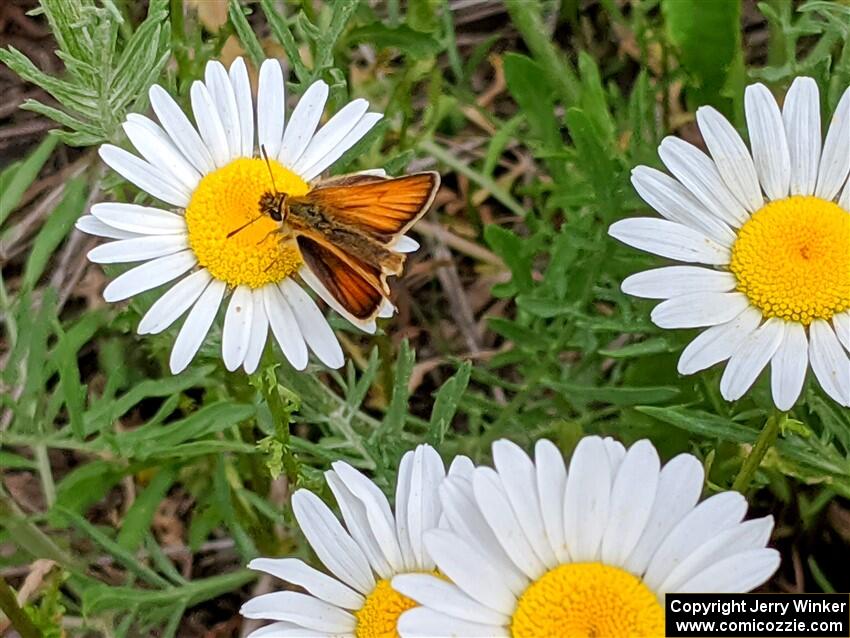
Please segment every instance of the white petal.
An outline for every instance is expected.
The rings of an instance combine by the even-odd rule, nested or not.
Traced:
[[[229,77],[233,90],[237,107],[240,127],[241,156],[252,157],[254,152],[254,111],[252,94],[246,66],[242,56],[234,60],[229,70]]]
[[[839,206],[849,213],[850,213],[850,179],[849,179],[843,190],[839,198],[838,202]]]
[[[636,546],[651,515],[658,485],[660,470],[660,460],[654,446],[647,440],[641,440],[630,447],[613,481],[611,496],[609,515],[611,521],[616,521],[616,525],[608,525],[602,540],[601,559],[604,564],[619,566],[623,565]]]
[[[568,470],[564,501],[565,536],[570,556],[577,562],[586,562],[598,560],[602,540],[608,521],[612,479],[608,457],[604,442],[599,437],[591,436],[582,439],[574,451]]]
[[[263,62],[260,69],[257,102],[257,123],[259,144],[263,147],[270,158],[276,158],[279,152],[285,124],[285,87],[280,62],[276,59],[268,59]],[[296,123],[293,118],[291,125]]]
[[[100,147],[98,152],[103,161],[130,182],[139,188],[160,200],[179,207],[185,207],[189,204],[190,195],[188,189],[178,184],[153,165],[118,147],[110,144],[105,144]]]
[[[478,467],[473,474],[473,492],[477,503],[488,524],[505,552],[516,566],[532,580],[535,580],[547,571],[547,566],[538,556],[531,542],[525,535],[519,518],[513,510],[497,473],[489,467]]]
[[[90,213],[109,226],[135,234],[148,235],[174,235],[187,232],[186,220],[180,215],[159,209],[132,204],[118,203],[101,203],[93,205]]]
[[[735,234],[727,224],[710,213],[681,183],[659,170],[645,166],[638,166],[632,170],[631,179],[633,186],[643,200],[668,220],[679,223],[698,231],[725,247],[731,247],[735,239]]]
[[[204,83],[198,80],[193,83],[190,91],[191,103],[197,126],[202,138],[212,155],[215,165],[220,168],[230,162],[230,152],[226,133],[212,97]]]
[[[293,511],[301,529],[320,561],[338,578],[350,587],[366,596],[375,589],[375,581],[367,559],[357,544],[345,531],[342,526],[326,505],[314,494],[303,488],[294,493],[291,500]]]
[[[383,117],[380,113],[366,113],[344,137],[322,157],[311,165],[305,168],[302,173],[303,178],[308,181],[314,179],[335,162],[348,150],[364,137]]]
[[[808,365],[808,342],[804,327],[798,323],[788,322],[785,326],[785,330],[782,342],[776,351],[771,361],[771,382],[773,398],[777,408],[783,411],[787,411],[791,409],[798,399],[803,386]]]
[[[222,334],[222,356],[226,369],[230,371],[236,370],[243,362],[249,347],[254,308],[252,290],[247,286],[241,285],[236,287],[231,297],[225,316]]]
[[[731,256],[729,249],[715,242],[702,233],[681,224],[662,219],[650,218],[629,218],[613,223],[608,231],[611,236],[631,246],[660,256],[682,261],[718,265],[725,265],[729,263]]]
[[[434,565],[424,546],[423,536],[425,532],[438,526],[441,512],[438,488],[446,474],[440,455],[429,445],[419,445],[414,451],[406,453],[401,462],[407,473],[404,485],[400,475],[396,497],[396,529],[405,564],[410,571],[432,571]]]
[[[367,111],[369,104],[366,99],[357,99],[348,103],[339,111],[315,134],[298,160],[293,163],[292,170],[300,175],[304,175],[304,171],[318,162],[325,156],[331,152],[354,127]]]
[[[836,401],[841,405],[850,408],[850,359],[843,350],[835,334],[829,324],[825,320],[817,319],[809,327],[810,342],[809,353],[812,369],[822,388]]]
[[[748,307],[731,321],[711,327],[704,331],[688,344],[681,355],[678,364],[678,373],[688,375],[707,368],[721,361],[727,360],[758,327],[762,320],[762,315],[758,310],[752,307]]]
[[[395,577],[392,581],[392,588],[427,608],[454,618],[474,622],[496,625],[506,625],[510,623],[510,616],[493,610],[479,603],[465,594],[453,584],[429,574],[403,574]]]
[[[267,285],[261,289],[263,294],[266,315],[269,320],[272,331],[286,358],[296,369],[302,370],[306,367],[308,360],[308,354],[306,344],[290,307],[277,286]]]
[[[224,129],[225,135],[227,140],[228,156],[231,160],[241,155],[241,131],[239,114],[233,87],[224,66],[218,61],[213,60],[207,63],[205,70],[205,81],[207,89],[212,99]]]
[[[191,307],[204,291],[212,278],[208,270],[200,269],[184,278],[168,290],[155,302],[151,306],[139,322],[137,329],[138,334],[158,334],[170,326]]]
[[[819,172],[815,194],[819,197],[832,201],[838,193],[850,172],[850,132],[850,87],[842,96],[832,117],[825,141],[819,167]]]
[[[661,328],[688,328],[712,326],[730,321],[742,313],[749,305],[749,301],[745,294],[734,292],[728,293],[712,292],[700,292],[680,296],[664,301],[656,306],[651,313],[651,321]]]
[[[737,400],[744,395],[770,360],[782,342],[784,334],[784,321],[777,318],[770,318],[760,327],[746,338],[731,357],[721,377],[720,388],[721,394],[726,400],[731,401]]]
[[[408,236],[400,236],[390,247],[397,252],[402,253],[411,253],[417,251],[420,247],[419,242]]]
[[[779,566],[780,562],[780,554],[774,549],[767,548],[747,551],[724,559],[707,568],[678,589],[677,593],[686,593],[709,592],[718,593],[742,593],[747,592],[766,582]]]
[[[332,471],[326,471],[325,478],[327,483],[333,493],[348,530],[366,557],[373,571],[382,579],[391,578],[397,571],[387,560],[382,549],[380,542],[371,528],[366,506],[354,495],[336,473]]]
[[[734,227],[740,227],[749,217],[746,210],[726,186],[714,162],[695,146],[676,137],[668,136],[662,142],[658,149],[659,155],[667,168],[707,209],[719,219]]]
[[[691,293],[704,292],[728,292],[736,288],[736,279],[731,273],[693,266],[671,266],[639,272],[626,278],[620,286],[624,293],[644,298],[655,299],[665,299]]]
[[[327,638],[327,633],[307,629],[297,624],[283,621],[278,621],[260,628],[248,634],[245,638]],[[354,634],[338,634],[333,638],[354,638]]]
[[[127,116],[127,121],[123,126],[125,133],[138,151],[148,162],[162,170],[163,174],[176,180],[176,186],[182,189],[186,189],[191,193],[197,186],[201,178],[200,174],[174,145],[169,136],[153,121],[139,114],[132,113]]]
[[[126,239],[140,236],[135,233],[117,229],[104,223],[93,215],[84,215],[77,220],[75,227],[82,232],[96,236],[114,239]]]
[[[566,469],[562,455],[556,446],[551,441],[544,439],[539,439],[535,446],[535,463],[537,490],[539,496],[541,512],[547,538],[559,562],[568,562],[569,554],[566,544],[564,529],[564,491],[566,486],[567,476]]]
[[[766,545],[773,527],[773,516],[747,521],[723,531],[705,542],[673,569],[661,585],[656,593],[661,594],[672,591],[676,591],[688,581],[697,576],[706,569],[727,557],[750,550],[762,548]]]
[[[474,499],[471,481],[455,475],[443,481],[439,488],[441,504],[450,529],[466,542],[474,545],[486,557],[488,564],[493,565],[501,575],[501,582],[518,596],[524,591],[529,581],[517,568],[502,548],[497,538],[488,524]]]
[[[426,533],[425,538],[426,547],[438,566],[439,570],[460,588],[466,594],[487,607],[503,614],[511,614],[516,604],[516,597],[506,585],[498,568],[475,546],[447,531],[436,529]]]
[[[290,591],[281,591],[261,595],[247,601],[241,608],[240,613],[247,618],[259,618],[292,622],[309,629],[332,633],[353,631],[356,626],[356,618],[351,614],[335,606],[308,595]]]
[[[99,245],[87,253],[87,258],[94,263],[106,264],[111,263],[127,263],[145,261],[173,254],[188,249],[188,237],[184,234],[180,235],[161,235],[147,236],[115,241]]]
[[[398,624],[398,631],[401,638],[509,638],[510,633],[507,627],[469,622],[440,613],[427,608],[419,607],[407,611],[400,616]]]
[[[704,470],[697,458],[689,454],[680,454],[669,461],[661,470],[651,513],[638,542],[623,566],[627,570],[636,575],[642,574],[661,543],[672,529],[695,507],[703,488]]]
[[[603,442],[608,456],[610,472],[613,480],[626,454],[626,450],[624,445],[612,437],[604,437]]]
[[[248,568],[261,571],[303,588],[311,594],[326,602],[346,609],[357,610],[363,606],[365,598],[342,583],[311,567],[299,559],[286,558],[282,559],[258,558],[249,562]]]
[[[737,525],[744,517],[747,507],[746,499],[738,492],[722,492],[707,499],[694,508],[678,522],[664,539],[651,559],[643,579],[645,584],[653,591],[657,591],[660,585],[674,569],[690,555],[698,547],[726,529]]]
[[[333,469],[351,493],[362,503],[365,508],[370,528],[373,536],[390,566],[397,573],[403,569],[403,562],[395,531],[395,521],[388,500],[382,491],[370,480],[350,465],[344,462],[338,461],[332,464]]]
[[[105,300],[109,302],[123,300],[145,291],[150,290],[176,278],[188,271],[198,262],[191,250],[187,250],[182,252],[152,260],[134,268],[120,275],[105,288],[103,294]]]
[[[376,317],[379,318],[390,318],[395,314],[396,310],[395,306],[387,298],[383,298],[379,307]]]
[[[463,477],[471,481],[472,474],[475,467],[473,462],[469,457],[462,455],[458,455],[451,462],[447,475],[453,477]]]
[[[532,461],[520,447],[505,438],[492,443],[493,461],[500,483],[521,528],[533,551],[547,567],[551,568],[559,563],[546,533],[540,501],[537,491],[537,481],[536,470]]]
[[[408,527],[408,504],[410,499],[411,485],[415,455],[415,451],[409,451],[402,456],[397,472],[396,485],[395,510],[396,533],[406,570],[413,571],[416,562],[416,556],[414,555]],[[422,545],[422,539],[420,534],[417,541]]]
[[[810,195],[814,193],[818,175],[818,169],[821,153],[821,143],[820,108],[818,86],[812,78],[804,77],[797,77],[789,89],[785,99],[782,115],[788,142],[791,161],[791,174],[790,191],[792,195]]]
[[[180,330],[173,346],[170,358],[170,368],[173,374],[177,374],[187,367],[198,351],[215,319],[227,285],[223,281],[213,280],[203,292],[190,311]]]
[[[298,273],[302,280],[326,303],[334,310],[356,327],[369,334],[374,334],[377,328],[374,320],[366,322],[359,320],[346,310],[343,307],[331,294],[322,283],[320,279],[313,274],[309,268],[305,265],[301,267]]]
[[[161,125],[184,156],[198,171],[201,175],[205,175],[215,169],[212,156],[196,130],[184,113],[170,95],[160,85],[153,85],[149,92],[151,105],[159,120]]]
[[[850,351],[850,312],[846,311],[845,312],[834,315],[832,319],[834,330],[839,340],[844,346],[846,350]]]
[[[291,116],[290,121],[283,134],[283,138],[277,158],[285,166],[291,168],[303,154],[315,131],[323,112],[328,93],[328,85],[320,80],[315,82],[307,89],[298,102]]]
[[[763,189],[769,199],[775,200],[787,197],[790,185],[791,163],[787,139],[781,113],[774,97],[762,83],[747,86],[745,93],[745,112],[755,166]]]
[[[764,204],[754,163],[749,151],[738,133],[725,117],[712,107],[705,106],[698,109],[696,115],[700,130],[718,171],[729,189],[739,202],[750,212],[758,211]]]
[[[302,288],[290,278],[286,278],[279,283],[281,292],[292,310],[297,323],[303,337],[309,347],[325,365],[331,368],[340,368],[344,363],[344,357],[342,349],[332,329],[316,304]]]
[[[254,308],[252,315],[252,324],[250,328],[250,342],[243,363],[243,368],[247,374],[251,374],[256,370],[261,358],[266,345],[269,323],[265,309],[263,294],[260,290],[252,290],[252,301]]]

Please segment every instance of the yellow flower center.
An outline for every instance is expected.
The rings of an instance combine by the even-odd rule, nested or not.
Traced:
[[[664,636],[664,612],[655,595],[636,577],[621,569],[599,563],[572,563],[561,565],[549,571],[529,586],[520,597],[511,621],[511,637],[516,638],[549,638],[556,635],[562,638],[659,637]]]
[[[738,288],[765,317],[776,317],[808,325],[815,319],[829,320],[834,315],[850,308],[850,214],[836,204],[813,196],[793,196],[768,203],[754,214],[741,228],[732,250],[731,270],[737,278]]]
[[[294,243],[285,241],[279,232],[281,225],[266,215],[261,215],[259,202],[262,195],[273,190],[272,181],[266,161],[259,159],[239,158],[204,177],[195,189],[185,213],[190,246],[196,255],[200,265],[208,269],[212,276],[232,286],[245,285],[254,288],[282,280],[296,271],[302,263],[300,254]],[[309,187],[301,178],[271,159],[270,163],[275,185],[280,191],[296,197],[308,193]]]
[[[361,609],[355,613],[357,621],[355,632],[356,638],[398,638],[397,624],[399,618],[402,613],[417,606],[414,601],[395,591],[388,580],[383,579],[378,581],[376,587],[367,597],[365,603]]]

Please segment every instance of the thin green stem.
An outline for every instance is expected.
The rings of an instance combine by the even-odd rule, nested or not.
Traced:
[[[466,176],[475,183],[485,189],[497,200],[519,217],[525,217],[528,213],[512,196],[492,179],[471,168],[465,163],[445,149],[430,140],[424,140],[419,144],[419,148],[456,171]]]
[[[743,493],[748,489],[755,474],[767,452],[774,444],[778,436],[780,428],[786,417],[785,413],[776,412],[768,418],[749,454],[744,461],[738,475],[732,485],[733,490]]]
[[[2,577],[0,577],[0,607],[9,619],[22,638],[39,638],[41,634],[24,611],[19,605],[15,593]]]

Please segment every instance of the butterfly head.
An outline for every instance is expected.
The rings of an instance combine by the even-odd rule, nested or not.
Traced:
[[[283,221],[286,216],[286,209],[285,204],[286,198],[286,194],[275,191],[267,191],[260,197],[259,204],[260,213],[269,217],[273,220],[279,222]]]

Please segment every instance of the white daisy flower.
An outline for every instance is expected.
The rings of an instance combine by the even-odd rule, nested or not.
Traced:
[[[567,471],[559,450],[548,440],[537,441],[533,462],[517,445],[503,439],[492,445],[495,470],[484,466],[444,480],[439,493],[449,529],[435,529],[425,534],[425,546],[444,579],[425,574],[396,575],[391,586],[421,606],[404,612],[398,624],[401,637],[477,637],[548,638],[552,636],[664,636],[663,598],[667,592],[745,592],[764,582],[780,564],[777,551],[765,547],[773,526],[772,516],[743,522],[747,501],[737,492],[718,493],[698,504],[704,479],[702,466],[694,456],[682,453],[661,467],[658,455],[650,441],[642,440],[627,450],[614,440],[586,436],[577,446]]]
[[[416,604],[392,589],[390,582],[395,575],[414,572],[433,572],[434,564],[423,544],[423,534],[441,523],[441,508],[437,491],[445,476],[444,466],[437,452],[429,446],[421,445],[403,456],[399,465],[394,514],[384,494],[376,485],[348,464],[337,461],[325,475],[339,506],[347,531],[323,502],[309,490],[299,490],[292,496],[292,507],[298,523],[314,552],[333,576],[326,575],[297,559],[254,559],[249,566],[303,588],[307,593],[283,591],[257,596],[244,604],[240,612],[244,617],[277,621],[250,634],[250,638],[308,638],[321,636],[379,638],[396,635],[397,617]],[[458,457],[450,468],[449,475],[471,471],[472,465],[468,458]]]
[[[229,294],[222,332],[222,356],[228,371],[242,366],[249,374],[257,368],[270,329],[292,366],[305,369],[309,350],[330,368],[343,365],[342,349],[319,307],[295,280],[296,276],[350,322],[367,332],[375,332],[375,321],[361,322],[344,310],[303,262],[294,242],[283,242],[275,233],[280,224],[267,217],[258,218],[260,197],[273,187],[267,163],[257,156],[260,146],[267,152],[275,186],[281,192],[300,197],[311,189],[309,183],[334,163],[381,119],[381,114],[368,112],[369,103],[361,98],[350,102],[317,130],[328,95],[328,85],[321,80],[310,85],[285,123],[284,78],[278,60],[266,60],[260,68],[255,127],[254,105],[246,65],[239,57],[227,71],[217,60],[207,64],[204,79],[191,86],[191,103],[197,129],[163,88],[154,84],[149,97],[159,124],[139,114],[130,114],[122,128],[142,158],[107,143],[99,149],[102,160],[127,180],[175,210],[121,203],[97,203],[76,225],[81,231],[116,240],[94,248],[87,256],[96,263],[144,263],[115,278],[103,291],[106,301],[119,301],[177,280],[153,305],[139,323],[138,334],[159,334],[189,311],[173,345],[169,367],[176,374],[190,363],[206,337],[225,298]],[[402,237],[393,249],[406,253],[419,247],[414,240]],[[387,300],[378,316],[391,316],[393,308]]]
[[[673,176],[642,165],[632,171],[632,184],[643,199],[666,219],[630,218],[612,224],[609,233],[626,244],[671,259],[705,266],[671,266],[638,273],[623,281],[622,291],[640,297],[665,300],[652,310],[652,322],[663,328],[707,328],[685,348],[678,363],[679,373],[691,374],[728,359],[719,387],[725,400],[737,400],[749,389],[763,369],[770,363],[773,401],[780,410],[789,410],[800,396],[809,364],[824,391],[842,406],[850,406],[850,183],[846,183],[850,167],[850,88],[843,94],[822,143],[818,87],[812,78],[800,77],[793,82],[781,111],[768,89],[759,83],[746,88],[745,105],[751,152],[730,123],[711,106],[698,109],[696,118],[711,157],[676,137],[665,137],[659,148],[660,158]]]

